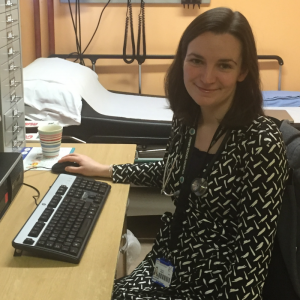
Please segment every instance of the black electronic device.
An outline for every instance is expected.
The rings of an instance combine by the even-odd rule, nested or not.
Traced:
[[[72,174],[69,172],[65,171],[65,168],[69,166],[76,167],[80,167],[80,165],[79,164],[75,162],[71,162],[67,161],[68,162],[55,163],[52,167],[51,169],[52,173],[59,174]]]
[[[65,174],[60,174],[12,242],[13,247],[16,249],[15,256],[21,255],[23,251],[39,256],[73,263],[79,263],[94,227],[98,219],[110,191],[111,186],[104,182],[94,180],[90,178]]]
[[[18,153],[2,152],[0,154],[0,220],[4,214],[11,203],[15,197],[20,188],[23,183],[24,173],[22,154]]]

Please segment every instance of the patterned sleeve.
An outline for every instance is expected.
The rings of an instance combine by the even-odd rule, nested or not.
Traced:
[[[251,136],[257,136],[251,138],[246,142],[240,145],[243,155],[241,158],[243,168],[241,178],[242,187],[241,198],[238,204],[238,221],[236,225],[237,231],[235,235],[235,239],[233,259],[226,283],[226,299],[262,299],[261,295],[264,283],[268,270],[268,266],[270,262],[274,239],[276,232],[278,217],[280,212],[285,183],[288,177],[288,167],[285,148],[281,135],[275,124],[266,122],[266,130],[258,130]]]
[[[113,173],[112,178],[114,183],[132,183],[136,185],[153,186],[161,188],[162,184],[164,169],[166,160],[168,155],[169,149],[173,135],[174,129],[177,125],[178,120],[175,118],[173,118],[171,130],[171,135],[169,138],[166,149],[166,152],[162,161],[158,161],[153,163],[133,164],[127,164],[113,165]]]

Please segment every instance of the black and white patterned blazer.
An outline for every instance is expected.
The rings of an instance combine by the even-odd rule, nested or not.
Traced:
[[[274,123],[264,116],[260,116],[249,125],[232,131],[223,150],[215,162],[207,178],[208,189],[204,195],[199,197],[191,192],[187,198],[186,218],[181,225],[182,229],[176,249],[169,250],[170,226],[173,216],[167,212],[162,218],[164,225],[158,234],[152,250],[141,265],[130,275],[116,285],[114,291],[115,295],[127,295],[127,299],[136,299],[140,297],[155,299],[262,299],[261,293],[268,270],[282,197],[288,175],[288,168],[285,148],[280,132]],[[175,166],[166,189],[168,193],[178,191],[183,180],[181,172],[190,134],[196,134],[193,128],[182,125],[178,119],[174,118],[172,126],[172,133],[164,160],[156,163],[113,165],[113,182],[163,187],[162,182],[165,165],[169,154],[168,167],[172,165],[176,157]],[[151,282],[152,269],[155,261],[159,256],[171,261],[175,269],[170,287],[164,291],[170,296],[164,298],[152,297],[154,291],[162,289]],[[173,143],[172,139],[180,130],[184,133],[182,147],[178,139]],[[132,285],[133,279],[137,284]],[[169,144],[173,144],[171,150]]]

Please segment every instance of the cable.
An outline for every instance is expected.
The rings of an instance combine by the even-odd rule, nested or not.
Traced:
[[[68,0],[69,8],[73,26],[74,31],[75,35],[77,52],[73,52],[68,55],[70,56],[77,53],[78,57],[74,62],[75,62],[79,59],[80,60],[80,64],[85,65],[84,60],[82,56],[86,51],[93,39],[98,29],[103,13],[105,9],[111,1],[112,0],[108,0],[108,1],[105,5],[102,10],[95,30],[90,40],[84,50],[82,52],[81,33],[81,28],[80,7],[80,0],[76,0],[75,5],[75,20],[74,22],[73,12],[71,6],[70,0]],[[77,26],[77,20],[78,22],[79,29]]]
[[[22,184],[26,186],[27,186],[35,190],[35,191],[39,194],[35,196],[31,196],[34,198],[36,206],[38,206],[37,200],[39,199],[40,195],[40,193],[38,189],[28,184],[24,183]]]
[[[86,47],[82,53],[83,55],[87,49],[88,48],[96,33],[98,29],[102,16],[103,13],[105,9],[111,1],[112,0],[109,0],[106,4],[102,10],[102,11],[99,18],[97,26],[89,42]]]
[[[77,7],[78,16],[77,19],[78,17],[79,31],[78,29],[79,33],[79,51],[78,49],[80,56],[80,63],[83,65],[85,65],[84,60],[81,55],[82,54],[84,54],[81,51],[81,44],[82,46],[81,39],[81,22],[80,5],[80,0],[77,0],[77,5],[78,9]]]
[[[35,169],[44,168],[42,169],[47,169],[51,170],[51,168],[40,166],[36,166],[38,167],[33,167],[28,169],[24,171],[24,173],[31,170]]]
[[[23,182],[23,185],[27,186],[35,190],[38,194],[39,195],[31,196],[34,198],[36,206],[38,206],[37,200],[39,199],[40,195],[40,193],[38,189],[31,185],[27,184]],[[45,167],[41,166],[36,167],[30,168],[24,171],[24,173],[31,170],[40,168],[47,169],[52,169],[50,168]]]
[[[69,55],[74,54],[80,54],[79,51],[79,43],[77,33],[77,1],[76,4],[76,8],[75,6],[76,10],[75,9],[76,16],[75,14],[76,18],[76,23],[74,20],[73,14],[71,6],[70,0],[68,0],[69,8],[72,21],[74,31],[75,35],[76,43],[77,52],[73,52]],[[74,62],[75,62],[79,59],[77,58]]]

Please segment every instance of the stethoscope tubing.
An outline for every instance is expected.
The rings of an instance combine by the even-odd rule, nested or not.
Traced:
[[[224,138],[214,158],[209,164],[207,168],[200,178],[195,178],[192,183],[192,185],[195,184],[195,181],[199,181],[199,190],[194,191],[192,187],[191,185],[191,189],[197,196],[201,196],[204,195],[208,187],[207,184],[207,180],[206,178],[208,174],[211,170],[215,161],[222,151],[228,139],[230,134],[230,130],[227,130]],[[161,193],[169,197],[175,197],[179,195],[180,191],[181,190],[178,190],[173,193],[167,193],[165,190],[166,186],[168,183],[176,162],[179,155],[178,153],[177,153],[166,177],[170,155],[171,154],[168,155],[164,171],[163,177],[163,181]],[[218,128],[214,136],[210,146],[208,150],[207,149],[207,153],[208,155],[210,149],[215,142],[216,142],[215,137],[217,134],[218,138],[222,135],[221,133],[218,137],[217,133],[220,129]],[[181,146],[182,144],[182,135],[181,130],[182,128],[180,127],[178,135],[180,135],[180,139],[179,142]],[[171,143],[173,144],[169,151],[171,151],[175,143]],[[191,138],[190,136],[189,143],[190,144],[191,142]],[[222,130],[221,128],[221,132],[222,134]],[[183,170],[184,174],[185,170]]]

